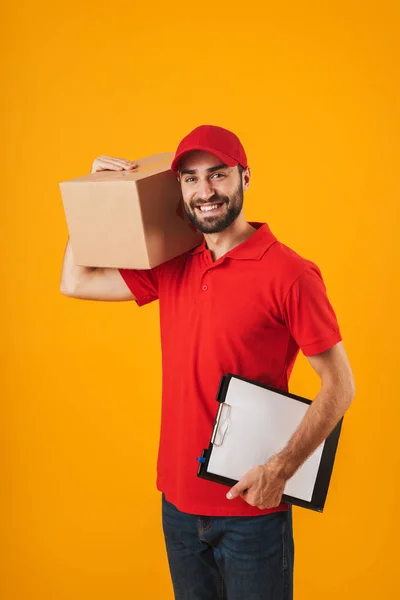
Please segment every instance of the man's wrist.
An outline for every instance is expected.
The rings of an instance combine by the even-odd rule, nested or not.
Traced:
[[[291,459],[284,453],[282,452],[277,454],[270,458],[266,465],[273,469],[277,477],[282,479],[286,481],[292,477],[296,471],[297,467]]]

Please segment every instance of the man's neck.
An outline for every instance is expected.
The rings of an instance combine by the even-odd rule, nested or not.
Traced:
[[[221,232],[209,234],[204,234],[207,246],[211,253],[214,261],[218,260],[222,256],[249,238],[257,230],[248,223],[247,223],[243,215],[240,215],[228,228]]]

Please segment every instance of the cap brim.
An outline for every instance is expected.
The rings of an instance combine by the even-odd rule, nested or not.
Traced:
[[[179,164],[183,157],[192,152],[198,150],[212,154],[222,160],[225,165],[230,166],[234,166],[238,165],[238,161],[234,159],[228,155],[212,148],[200,147],[192,147],[191,149],[185,150],[179,154],[175,156],[175,157],[171,164],[171,171],[179,171]]]

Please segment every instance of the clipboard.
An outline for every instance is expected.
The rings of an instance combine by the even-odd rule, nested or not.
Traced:
[[[284,447],[300,423],[311,402],[311,400],[229,373],[221,378],[216,400],[219,404],[209,445],[199,457],[198,477],[231,487],[251,468],[265,462]],[[281,501],[323,513],[343,421],[343,416],[326,440],[313,452],[296,472],[286,483]]]

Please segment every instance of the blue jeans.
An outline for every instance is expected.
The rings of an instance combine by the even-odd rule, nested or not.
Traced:
[[[168,559],[175,596],[175,600],[293,600],[294,545],[293,541],[291,508],[287,511],[271,513],[266,515],[243,517],[208,517],[181,512],[172,504],[162,494],[162,521]]]

